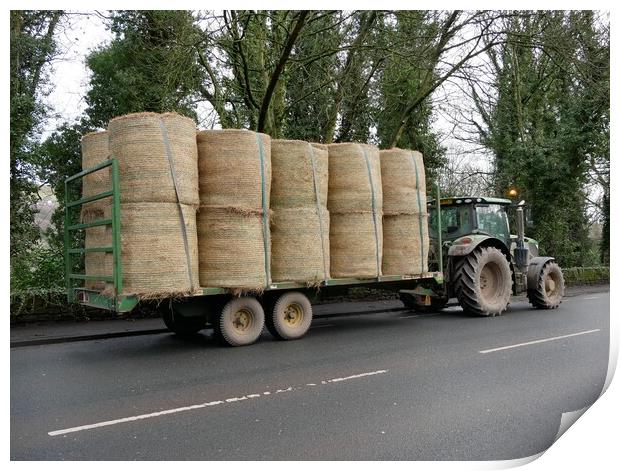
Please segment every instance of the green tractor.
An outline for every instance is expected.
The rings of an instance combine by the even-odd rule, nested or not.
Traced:
[[[538,255],[538,242],[524,236],[524,201],[514,205],[510,199],[482,197],[453,197],[439,199],[439,212],[436,199],[429,201],[429,232],[430,236],[429,271],[444,271],[444,283],[431,285],[413,290],[401,290],[400,297],[406,306],[419,311],[440,310],[454,297],[465,312],[482,316],[497,316],[507,309],[511,295],[526,292],[530,303],[537,309],[553,309],[559,307],[564,293],[564,278],[560,268],[553,257],[542,257]],[[514,218],[517,228],[517,235],[511,235],[509,227],[509,210],[514,210]]]

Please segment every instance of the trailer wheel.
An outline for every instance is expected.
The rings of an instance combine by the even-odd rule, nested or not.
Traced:
[[[563,274],[558,264],[550,260],[543,266],[538,274],[536,286],[532,289],[528,289],[527,294],[528,299],[532,306],[538,309],[554,309],[558,307],[564,294],[564,279]]]
[[[259,338],[265,323],[265,318],[263,309],[260,303],[254,297],[241,297],[232,299],[225,304],[219,316],[215,319],[214,328],[217,337],[229,346],[242,346],[254,343]]]
[[[267,314],[266,325],[268,330],[275,338],[283,340],[289,340],[298,339],[304,336],[307,332],[311,324],[313,315],[310,301],[303,293],[293,291],[285,293],[278,298],[272,310]]]
[[[507,307],[512,289],[512,277],[509,262],[499,249],[492,247],[482,247],[472,252],[468,255],[454,262],[454,289],[460,305],[466,313],[484,316],[493,316],[500,315]]]
[[[162,318],[167,328],[171,331],[180,336],[190,336],[205,328],[206,322],[206,317],[197,316],[191,317],[186,317],[181,315],[171,306],[162,308]]]

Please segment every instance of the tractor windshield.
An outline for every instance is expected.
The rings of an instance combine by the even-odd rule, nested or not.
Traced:
[[[488,204],[484,205],[476,205],[476,217],[477,229],[492,236],[505,241],[510,239],[509,227],[507,214],[503,206],[498,204]]]

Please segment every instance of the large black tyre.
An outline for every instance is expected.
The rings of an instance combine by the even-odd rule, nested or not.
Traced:
[[[216,315],[213,323],[216,336],[224,343],[230,346],[242,346],[254,343],[259,338],[265,323],[264,311],[260,303],[254,297],[242,297],[238,298],[234,298],[227,302],[220,313]]]
[[[306,334],[311,325],[313,316],[311,303],[305,295],[299,292],[292,291],[285,293],[278,298],[273,307],[266,315],[266,325],[269,332],[276,338],[282,340],[292,340],[301,338]]]
[[[431,297],[431,304],[427,306],[419,302],[415,295],[407,293],[399,293],[400,300],[403,302],[404,306],[417,312],[423,313],[436,312],[441,311],[446,305],[449,299],[436,297]]]
[[[531,289],[527,289],[527,296],[530,303],[537,309],[554,309],[559,306],[563,298],[565,285],[563,274],[558,264],[553,261],[547,261],[541,268],[537,276],[536,285]]]
[[[206,316],[200,316],[186,317],[181,315],[172,308],[172,306],[161,307],[163,321],[168,329],[180,336],[191,336],[206,327]]]
[[[507,308],[512,289],[512,278],[510,265],[504,254],[499,249],[492,247],[483,247],[475,250],[466,256],[454,261],[453,279],[454,283],[454,291],[461,307],[466,313],[483,316],[493,316],[500,315]]]

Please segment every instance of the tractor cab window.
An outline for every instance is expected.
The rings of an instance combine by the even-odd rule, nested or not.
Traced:
[[[441,216],[442,238],[452,240],[471,233],[471,208],[468,204],[461,206],[441,206]],[[433,209],[430,213],[429,223],[430,229],[430,237],[437,237],[437,212]]]
[[[483,232],[503,240],[508,240],[510,236],[508,220],[507,214],[502,205],[494,204],[490,204],[486,205],[476,205],[476,215],[477,229]]]

